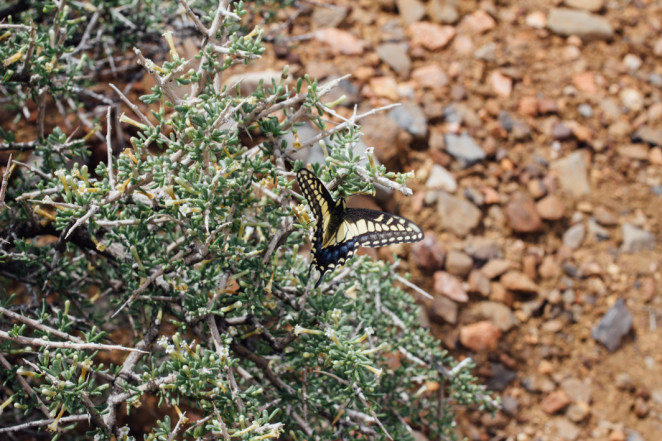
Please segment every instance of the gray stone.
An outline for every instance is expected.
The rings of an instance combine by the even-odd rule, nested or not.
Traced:
[[[595,219],[596,218],[591,217],[587,223],[588,229],[588,233],[590,237],[597,241],[604,241],[609,239],[610,237],[609,231],[600,225]]]
[[[605,18],[585,11],[562,8],[552,8],[549,13],[548,18],[547,25],[550,30],[555,33],[564,36],[576,35],[583,39],[589,40],[596,39],[608,40],[614,36],[614,31],[609,21]]]
[[[462,116],[457,106],[453,104],[451,104],[443,108],[443,113],[444,121],[451,123],[455,123],[459,124],[462,123]]]
[[[662,75],[654,72],[649,75],[648,80],[650,84],[659,88],[662,88]]]
[[[551,168],[557,173],[561,187],[572,195],[576,197],[587,195],[590,193],[591,189],[587,173],[587,167],[582,153],[577,151],[561,159],[555,161],[551,164]]]
[[[428,4],[428,15],[433,22],[443,24],[454,24],[459,20],[460,16],[456,6],[456,2],[453,0],[430,0]]]
[[[460,237],[466,236],[469,232],[479,224],[482,215],[481,211],[467,200],[456,197],[444,192],[438,192],[437,208],[441,221],[442,227],[447,228]]]
[[[565,418],[558,418],[556,421],[556,427],[557,433],[563,440],[572,441],[577,440],[580,434],[580,430],[579,427],[567,419]]]
[[[593,111],[592,107],[588,104],[584,103],[585,104],[581,104],[578,106],[578,110],[579,114],[585,118],[591,118],[593,115]]]
[[[565,141],[571,139],[573,135],[571,128],[566,125],[562,122],[557,122],[552,128],[552,137],[556,140],[561,141]]]
[[[315,7],[312,16],[313,23],[318,27],[337,27],[345,18],[347,14],[347,8],[339,6],[326,5],[323,7]]]
[[[592,391],[591,380],[588,378],[581,380],[571,377],[561,381],[561,386],[570,400],[574,402],[580,402],[591,403]]]
[[[490,365],[491,376],[486,380],[486,385],[489,390],[498,391],[504,391],[508,386],[517,376],[516,372],[501,363],[492,362]]]
[[[635,253],[647,249],[651,250],[655,248],[655,235],[652,233],[628,223],[622,225],[622,238],[623,242],[620,248],[621,252],[628,253]]]
[[[411,102],[407,102],[390,110],[388,114],[389,118],[396,122],[397,125],[411,134],[416,137],[425,137],[427,133],[427,119],[422,108],[415,103]]]
[[[465,197],[477,206],[482,207],[485,202],[485,197],[481,191],[473,187],[468,187],[470,188],[465,188],[464,193]]]
[[[645,441],[645,440],[637,431],[633,430],[631,430],[628,434],[626,440],[627,441]]]
[[[497,61],[496,46],[494,42],[490,42],[477,49],[474,53],[474,57],[477,59],[488,62],[493,62]]]
[[[389,65],[401,78],[408,78],[411,70],[412,64],[409,55],[408,47],[407,43],[384,43],[377,47],[376,51],[382,61]]]
[[[564,245],[572,249],[576,249],[580,247],[584,240],[586,231],[586,228],[583,223],[579,223],[569,228],[563,235],[562,241]]]
[[[630,53],[627,53],[623,59],[623,64],[632,72],[638,70],[641,66],[643,62],[641,58],[634,54]]]
[[[646,126],[643,126],[633,134],[632,139],[633,142],[645,142],[655,146],[662,146],[662,129],[652,129]]]
[[[433,300],[428,312],[431,320],[437,323],[443,323],[456,324],[458,315],[458,305],[446,296],[436,296]]]
[[[611,98],[605,98],[600,100],[599,104],[600,108],[607,120],[612,121],[619,117],[621,114],[621,107],[615,99]]]
[[[607,312],[601,319],[599,324],[592,329],[592,337],[607,348],[611,352],[615,351],[620,345],[623,337],[628,334],[632,326],[632,316],[627,308],[623,299],[619,299]]]
[[[461,251],[455,250],[450,250],[447,255],[446,260],[445,267],[448,272],[454,275],[461,276],[465,276],[471,271],[473,264],[472,258],[468,255]]]
[[[630,374],[626,372],[619,372],[615,377],[614,383],[618,389],[631,391],[635,389],[635,385],[633,380]]]
[[[403,28],[400,19],[395,18],[385,22],[380,28],[380,37],[381,41],[386,42],[398,42],[405,41],[407,37],[405,29]]]
[[[643,109],[644,105],[644,96],[638,89],[634,88],[623,88],[619,94],[619,97],[624,106],[629,110],[633,112],[637,112]]]
[[[484,151],[475,141],[471,136],[465,133],[458,135],[450,133],[445,135],[446,150],[449,154],[458,159],[460,163],[463,167],[467,167],[485,159],[486,155]]]
[[[502,396],[502,408],[505,413],[511,416],[515,416],[518,412],[519,403],[518,403],[517,399],[509,395]]]
[[[432,168],[428,179],[426,183],[426,190],[443,190],[453,194],[457,189],[457,183],[453,175],[441,165],[435,164]]]
[[[486,237],[478,236],[471,239],[467,240],[464,247],[464,251],[470,255],[476,260],[479,261],[486,262],[492,259],[498,259],[503,258],[504,254],[502,246],[492,239]]]
[[[662,405],[662,388],[660,388],[652,391],[651,396],[652,400],[656,403]]]
[[[590,409],[586,403],[573,403],[567,408],[566,412],[566,416],[572,421],[578,423],[584,420],[589,414]]]

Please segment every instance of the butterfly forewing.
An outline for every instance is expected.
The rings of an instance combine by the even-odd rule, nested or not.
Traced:
[[[313,173],[306,169],[301,169],[297,174],[297,180],[304,196],[308,203],[312,211],[316,221],[315,241],[314,245],[316,252],[320,246],[325,231],[327,230],[336,205],[328,191],[317,177]]]

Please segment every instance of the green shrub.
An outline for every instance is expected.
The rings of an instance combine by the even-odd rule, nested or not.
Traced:
[[[245,32],[247,8],[240,2],[223,9],[223,1],[208,18],[189,13],[176,17],[203,34],[200,53],[192,60],[182,58],[166,32],[170,59],[158,65],[136,50],[139,61],[157,85],[141,100],[155,109],[147,116],[115,88],[133,115],[120,115],[124,130],[134,130],[129,145],[114,146],[112,106],[89,126],[105,125],[108,149],[123,152],[91,170],[85,165],[90,135],[70,139],[60,127],[46,135],[41,130],[29,145],[16,145],[14,134],[4,130],[2,150],[34,150],[37,163],[11,162],[0,195],[0,273],[5,287],[0,312],[0,368],[4,385],[0,395],[0,433],[45,430],[68,439],[87,429],[87,437],[129,439],[140,434],[126,425],[126,417],[153,395],[166,410],[144,435],[146,439],[194,438],[199,439],[412,439],[411,430],[425,431],[433,439],[454,439],[454,405],[494,406],[470,374],[471,361],[456,364],[419,323],[420,311],[408,294],[395,286],[396,276],[391,265],[359,257],[330,275],[317,290],[308,276],[309,255],[299,250],[308,243],[313,223],[302,197],[293,190],[294,171],[305,165],[290,155],[324,139],[325,162],[312,167],[339,197],[373,190],[375,182],[406,192],[405,175],[389,173],[374,162],[371,150],[359,155],[352,150],[358,139],[360,115],[336,125],[327,122],[336,113],[322,98],[340,79],[322,86],[306,77],[289,83],[287,67],[280,78],[244,97],[236,86],[222,83],[225,71],[234,64],[247,62],[263,53],[263,30]],[[11,40],[22,36],[21,50],[30,55],[31,41],[52,59],[50,71],[32,55],[7,64],[2,83],[5,93],[22,90],[16,105],[40,101],[40,90],[59,84],[63,92],[78,94],[78,74],[95,66],[65,62],[69,37],[49,39],[52,28],[65,28],[67,6],[81,27],[89,17],[73,4],[60,5],[42,27],[11,28]],[[320,136],[299,141],[296,128],[310,121],[318,127]],[[175,5],[165,2],[164,10],[175,15]],[[4,43],[0,50],[5,57],[12,50]],[[44,6],[43,14],[53,13],[53,7]],[[292,146],[284,136],[296,136]]]

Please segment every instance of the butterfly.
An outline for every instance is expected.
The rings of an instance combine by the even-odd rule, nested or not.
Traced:
[[[348,208],[343,198],[335,201],[320,179],[307,169],[303,168],[297,172],[296,177],[303,194],[309,205],[316,220],[316,227],[313,244],[313,259],[311,264],[320,272],[320,276],[314,287],[318,287],[326,272],[344,264],[355,252],[359,246],[376,247],[399,243],[415,242],[423,239],[423,231],[414,223],[404,218],[377,210],[354,208]]]

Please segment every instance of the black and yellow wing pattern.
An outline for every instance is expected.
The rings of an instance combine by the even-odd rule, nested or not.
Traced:
[[[376,247],[399,243],[415,242],[423,239],[423,234],[420,228],[414,223],[404,218],[384,212],[376,210],[352,208],[347,208],[343,198],[335,201],[323,184],[312,172],[305,168],[297,171],[297,180],[304,196],[310,206],[316,221],[316,227],[313,243],[313,260],[311,266],[315,266],[321,274],[315,286],[319,285],[325,272],[342,265],[351,257],[359,246]]]

